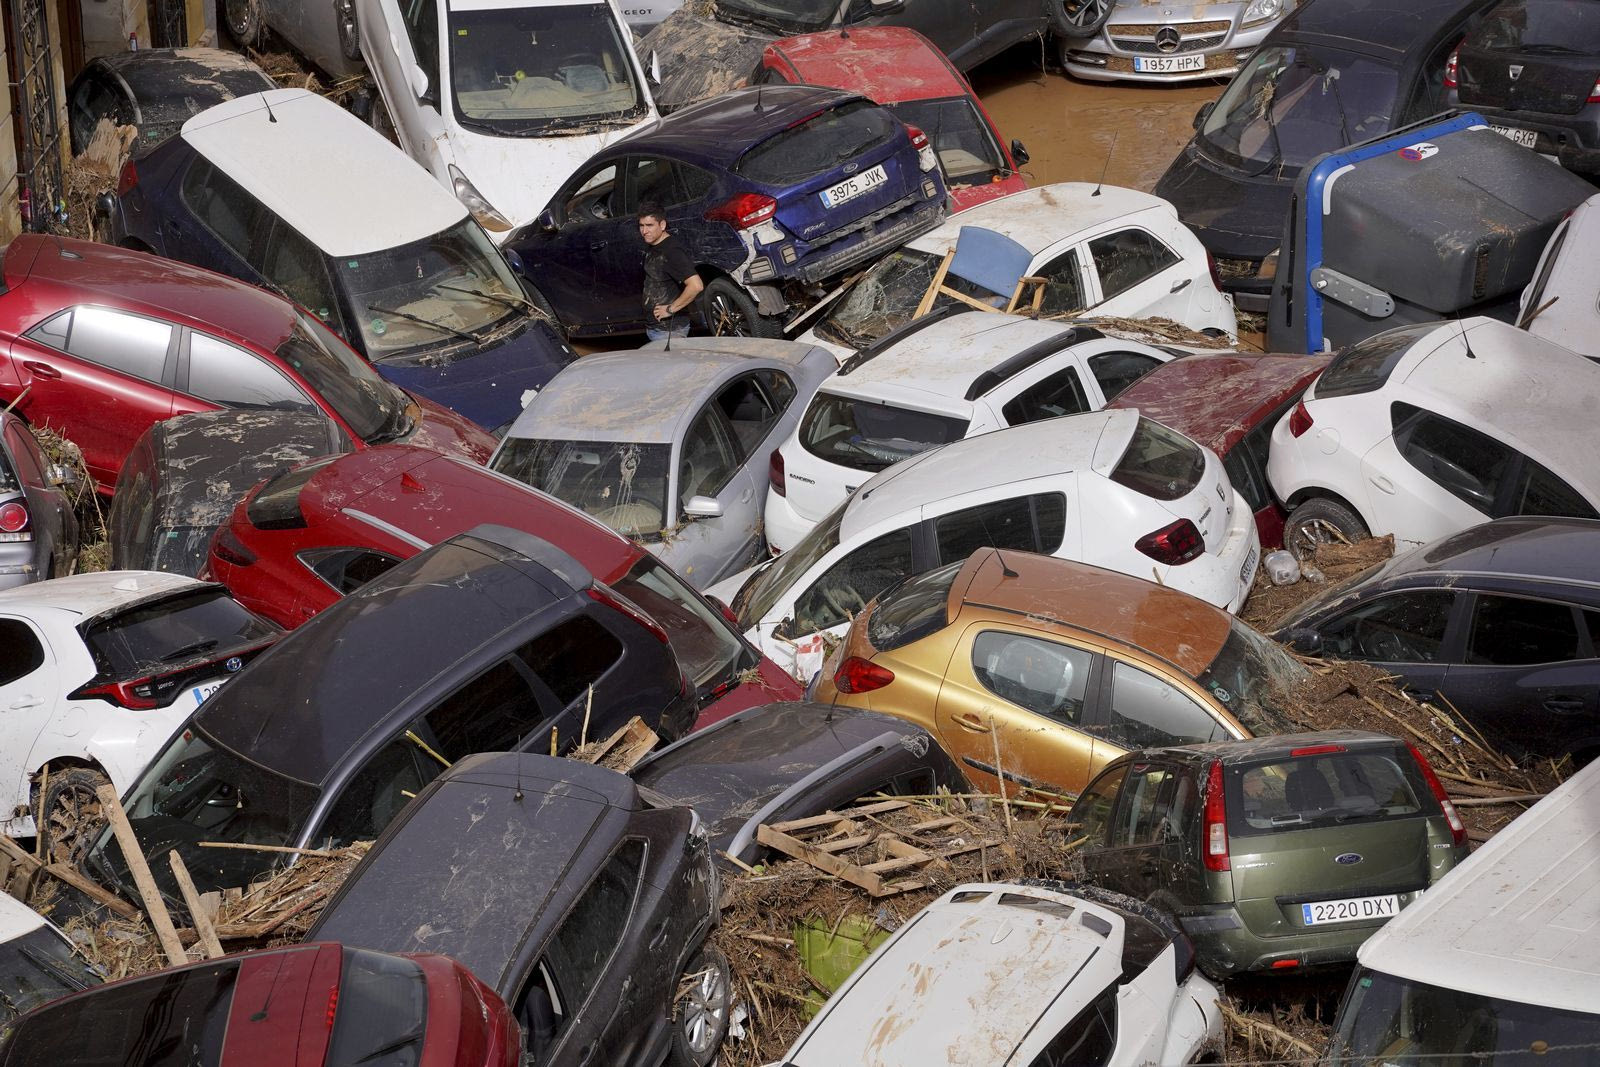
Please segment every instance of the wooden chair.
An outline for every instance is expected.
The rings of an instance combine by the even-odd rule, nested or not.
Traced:
[[[961,228],[954,248],[947,252],[912,318],[920,317],[928,313],[941,293],[981,311],[1015,313],[1023,299],[1024,290],[1032,287],[1032,298],[1026,309],[1035,316],[1040,312],[1047,278],[1025,274],[1033,255],[1015,240],[990,229],[969,225]],[[978,286],[1006,300],[1003,306],[971,296],[945,284],[950,275]]]

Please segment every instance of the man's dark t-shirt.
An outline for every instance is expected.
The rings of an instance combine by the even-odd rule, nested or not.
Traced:
[[[670,305],[681,292],[688,278],[697,273],[694,263],[673,235],[669,235],[657,244],[645,246],[644,265],[646,277],[643,294],[647,320],[654,322],[653,307],[662,304]]]

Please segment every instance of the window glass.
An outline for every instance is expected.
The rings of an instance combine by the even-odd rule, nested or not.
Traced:
[[[1006,171],[1006,164],[993,134],[969,97],[963,95],[949,98],[907,100],[887,106],[902,122],[920,129],[928,136],[949,186],[953,189],[965,186],[986,184]]]
[[[1270,502],[1270,494],[1264,479],[1264,467],[1255,463],[1250,450],[1241,443],[1223,457],[1224,468],[1231,484],[1245,500],[1252,512],[1259,511]]]
[[[427,88],[435,94],[439,92],[439,30],[436,0],[403,0],[403,22],[417,63],[427,76],[428,84]]]
[[[205,160],[197,158],[185,174],[181,188],[181,196],[197,219],[218,239],[250,264],[256,262],[267,213],[256,199],[225,174]]]
[[[1127,748],[1134,748],[1224,740],[1229,737],[1221,724],[1206,708],[1168,682],[1118,660],[1113,667],[1112,694],[1106,729],[1108,739]]]
[[[1109,1062],[1116,1046],[1117,986],[1112,986],[1100,995],[1057,1035],[1050,1042],[1031,1063],[1029,1067],[1102,1067]]]
[[[189,342],[188,393],[225,407],[320,412],[319,408],[284,374],[255,354],[200,333],[191,332]]]
[[[947,625],[949,592],[964,563],[957,562],[910,578],[881,597],[868,622],[867,635],[872,647],[881,652],[894,650],[928,635]]]
[[[1002,414],[1007,424],[1013,426],[1048,418],[1053,418],[1090,411],[1090,406],[1075,368],[1068,367],[1052,374],[1024,390],[1003,406]]]
[[[1379,598],[1321,626],[1323,655],[1338,658],[1393,662],[1432,662],[1439,656],[1455,594],[1445,590],[1427,590],[1396,594]]]
[[[585,222],[606,220],[621,213],[620,188],[617,182],[618,164],[612,163],[594,172],[566,193],[561,222],[574,221]],[[614,192],[618,194],[618,200],[613,211],[612,197]]]
[[[1170,803],[1166,807],[1166,813],[1157,832],[1160,836],[1170,836],[1182,840],[1193,840],[1193,823],[1201,809],[1199,789],[1193,772],[1187,769],[1181,769],[1176,772],[1176,778]]]
[[[1138,229],[1127,229],[1089,241],[1090,254],[1100,279],[1102,299],[1108,300],[1158,273],[1179,260],[1178,256],[1148,232]]]
[[[1574,489],[1541,465],[1531,459],[1524,458],[1522,473],[1509,515],[1565,516],[1589,518],[1600,518],[1600,514]]]
[[[446,760],[453,762],[473,753],[515,750],[530,731],[547,717],[523,673],[510,660],[502,660],[450,694],[424,716],[428,732],[420,736]]]
[[[1400,360],[1417,342],[1436,331],[1439,323],[1430,322],[1384,331],[1351,344],[1338,353],[1314,384],[1315,398],[1329,398],[1375,391],[1384,385]]]
[[[1392,750],[1333,753],[1227,769],[1225,783],[1230,834],[1246,836],[1324,823],[1346,823],[1416,815],[1424,811],[1420,797],[1428,795],[1427,788],[1409,757]],[[1437,806],[1430,804],[1431,814],[1438,815]]]
[[[338,549],[310,550],[301,553],[298,558],[321,579],[341,595],[347,595],[384,573],[400,562],[397,558],[379,551],[359,548],[342,548]]]
[[[874,473],[920,452],[964,438],[968,425],[967,420],[853,398],[827,392],[818,392],[806,412],[799,433],[801,447],[818,458],[856,470]]]
[[[1158,500],[1166,501],[1175,500],[1194,490],[1205,470],[1205,455],[1201,448],[1181,434],[1147,418],[1140,417],[1127,448],[1110,475],[1112,481]]]
[[[262,274],[285,293],[289,299],[307,309],[342,336],[346,336],[323,253],[280,219],[274,226],[262,268]]]
[[[0,685],[8,684],[26,676],[41,666],[45,658],[42,644],[29,626],[19,620],[0,619]]]
[[[811,633],[847,622],[877,595],[913,572],[912,540],[910,530],[897,530],[882,536],[853,551],[831,567],[796,599],[794,636]]]
[[[718,393],[715,403],[726,417],[733,433],[740,462],[752,454],[765,438],[778,417],[779,411],[774,408],[768,395],[761,387],[758,375],[744,375],[731,383]]]
[[[627,840],[619,847],[587,888],[552,936],[541,962],[553,977],[568,1018],[578,1013],[604,973],[605,966],[626,931],[644,860],[645,845],[639,840]]]
[[[345,947],[343,951],[343,965],[337,992],[337,1006],[325,1060],[327,1067],[414,1067],[421,1062],[427,1017],[428,984],[418,963],[394,955]]]
[[[669,210],[696,203],[708,190],[712,180],[710,175],[698,168],[672,160],[649,157],[632,157],[629,162],[632,184],[631,200],[627,210],[637,211],[648,202]]]
[[[600,623],[584,615],[578,615],[559,624],[522,647],[517,654],[551,690],[560,704],[566,706],[581,698],[622,656],[623,648],[620,640]]]
[[[1116,814],[1116,821],[1109,836],[1110,847],[1120,847],[1149,844],[1156,841],[1156,829],[1165,810],[1160,803],[1163,788],[1175,773],[1170,767],[1147,764],[1133,764],[1122,788],[1122,803]]]
[[[1033,523],[1031,497],[1019,497],[979,505],[942,515],[933,522],[940,560],[946,563],[963,561],[979,548],[990,547],[1034,552],[1040,550]]]
[[[825,110],[790,126],[758,143],[744,153],[733,165],[734,172],[753,182],[777,186],[795,184],[834,169],[847,159],[861,159],[896,135],[904,136],[904,128],[888,111],[869,101],[855,100]]]
[[[445,769],[445,763],[428,751],[418,732],[409,729],[406,734],[381,748],[346,782],[320,834],[339,846],[355,841],[375,839],[424,786]]]
[[[74,309],[66,348],[69,353],[102,366],[156,383],[161,381],[173,328],[167,323],[97,307],[86,306]]]
[[[66,310],[40,323],[27,332],[27,336],[31,339],[52,348],[65,351],[70,330],[73,314],[72,310]]]
[[[1579,658],[1579,639],[1573,609],[1568,605],[1524,598],[1478,594],[1476,601],[1466,662],[1473,664],[1508,665],[1555,663]]]
[[[1077,249],[1070,250],[1031,273],[1047,279],[1040,313],[1045,315],[1066,314],[1083,310],[1086,305],[1083,292]]]
[[[85,78],[74,93],[71,102],[71,125],[74,154],[81,154],[92,137],[100,119],[109,118],[117,125],[124,125],[130,120],[126,99],[115,92],[103,77],[97,74]]]
[[[1565,0],[1506,0],[1491,9],[1468,38],[1468,46],[1478,49],[1537,55],[1579,55],[1600,58],[1600,12],[1589,5],[1569,3]]]
[[[1418,410],[1399,403],[1392,405],[1392,418],[1397,425],[1404,423],[1397,431],[1395,441],[1404,459],[1439,486],[1484,514],[1492,514],[1502,479],[1509,469],[1514,453],[1510,448],[1484,434],[1448,419],[1424,411],[1411,418],[1409,413]]]
[[[990,631],[980,634],[974,643],[972,653],[974,674],[983,686],[1003,699],[1060,723],[1078,727],[1082,720],[1093,654],[1083,649],[1017,634]]]
[[[1106,400],[1110,401],[1145,374],[1162,362],[1149,354],[1120,351],[1100,353],[1089,358],[1088,365],[1100,386]]]
[[[212,651],[259,643],[278,634],[277,628],[243,607],[218,586],[206,586],[141,603],[114,614],[98,616],[82,633],[97,670],[108,678],[124,679],[148,677],[151,664],[177,663]]]
[[[724,685],[737,684],[738,675],[745,667],[745,648],[726,620],[688,587],[683,580],[648,554],[642,554],[625,575],[609,583],[614,590],[642,609],[671,635],[672,649],[691,680],[702,693],[709,693]]]
[[[1079,823],[1079,834],[1086,838],[1090,847],[1103,847],[1108,839],[1111,817],[1126,771],[1124,766],[1113,769],[1097,779],[1080,795],[1071,812],[1071,821]]]
[[[781,416],[797,396],[797,388],[787,374],[774,370],[767,370],[758,373],[757,377],[765,388],[777,415]]]
[[[726,422],[714,404],[703,412],[690,428],[683,442],[679,468],[678,499],[683,506],[695,495],[716,496],[728,483],[738,470],[740,458]]]

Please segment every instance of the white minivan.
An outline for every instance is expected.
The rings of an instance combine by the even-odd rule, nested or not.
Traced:
[[[644,73],[615,0],[357,0],[362,51],[385,105],[374,109],[374,125],[389,123],[401,147],[459,199],[498,244],[542,210],[565,179],[595,152],[657,114]]]

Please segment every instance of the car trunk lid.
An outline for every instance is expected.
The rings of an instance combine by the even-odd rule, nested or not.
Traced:
[[[1600,79],[1600,55],[1558,53],[1551,54],[1530,50],[1482,49],[1464,45],[1459,53],[1458,96],[1463,105],[1558,114],[1576,114],[1585,107]]]

